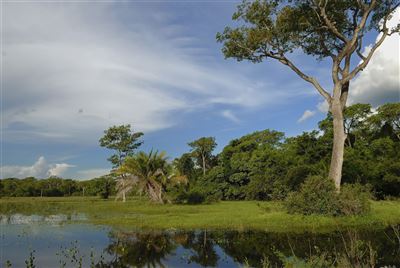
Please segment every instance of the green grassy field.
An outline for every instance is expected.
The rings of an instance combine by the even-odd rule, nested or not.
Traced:
[[[304,216],[286,214],[280,202],[232,201],[227,201],[206,205],[174,205],[170,204],[164,205],[153,204],[145,200],[135,199],[124,203],[111,200],[101,200],[97,198],[63,197],[59,198],[0,198],[0,214],[21,213],[27,215],[35,214],[42,215],[80,213],[85,213],[90,223],[123,228],[138,229],[233,229],[241,230],[252,229],[280,232],[302,232],[306,231],[315,232],[325,232],[348,227],[367,228],[378,228],[400,223],[400,201],[372,201],[372,209],[370,213],[362,216],[344,217]]]

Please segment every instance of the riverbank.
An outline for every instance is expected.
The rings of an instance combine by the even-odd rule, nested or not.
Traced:
[[[120,201],[116,202],[112,199],[106,200],[90,197],[74,197],[42,198],[38,197],[32,198],[26,197],[22,198],[0,198],[0,213],[4,214],[47,215],[62,214],[83,213],[87,216],[87,221],[94,224],[105,225],[121,228],[146,230],[151,229],[178,229],[182,230],[203,229],[221,229],[244,230],[252,229],[276,232],[326,232],[334,230],[353,227],[362,228],[381,228],[391,225],[400,224],[400,201],[371,201],[371,212],[363,216],[337,217],[290,215],[286,213],[280,202],[240,201],[226,201],[204,205],[178,205],[172,204],[160,205],[151,203],[143,199],[132,199],[124,203]]]

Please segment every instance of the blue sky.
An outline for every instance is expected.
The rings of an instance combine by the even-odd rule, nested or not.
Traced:
[[[111,152],[98,146],[98,141],[104,129],[117,124],[131,124],[134,129],[145,132],[143,150],[157,149],[167,151],[171,159],[189,150],[187,143],[202,136],[215,136],[218,144],[217,152],[232,139],[254,131],[269,128],[284,132],[289,136],[314,129],[326,113],[322,99],[313,88],[281,64],[271,61],[258,64],[225,60],[215,39],[215,34],[231,23],[231,16],[238,2],[166,2],[97,3],[91,2],[55,3],[3,3],[3,53],[2,124],[3,146],[2,177],[14,176],[21,177],[30,176],[45,177],[50,174],[74,178],[88,178],[106,173],[110,167],[106,159]],[[377,52],[369,66],[352,84],[350,102],[368,102],[375,106],[387,102],[399,101],[399,36],[392,36]],[[329,62],[318,62],[297,52],[290,56],[307,74],[315,76],[329,90],[330,84]],[[377,38],[371,33],[365,48]]]

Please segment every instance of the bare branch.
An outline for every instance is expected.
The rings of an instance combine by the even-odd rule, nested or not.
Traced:
[[[338,60],[341,61],[346,55],[350,53],[351,54],[356,48],[357,42],[360,36],[360,32],[363,32],[369,16],[372,11],[375,7],[376,3],[376,0],[371,0],[370,4],[365,6],[364,8],[364,12],[359,24],[358,25],[354,30],[353,37],[347,42],[346,43],[345,47],[338,55]]]
[[[288,59],[282,54],[278,57],[276,56],[272,58],[274,58],[279,60],[280,62],[289,67],[299,76],[304,80],[312,84],[317,90],[326,100],[330,105],[331,101],[331,97],[329,93],[325,90],[323,88],[316,79],[305,74],[299,69]]]
[[[357,0],[358,6],[363,9],[366,9],[368,7],[365,3],[364,4],[362,0]]]
[[[383,42],[388,35],[387,31],[385,31],[379,39],[374,45],[371,49],[367,56],[365,58],[362,63],[361,63],[356,67],[345,77],[342,80],[344,83],[351,80],[353,78],[361,71],[366,67],[373,55],[376,50]]]
[[[362,40],[363,35],[359,37],[358,44],[356,51],[357,55],[364,61],[365,61],[366,57],[363,55],[361,51],[362,47],[362,43],[363,39]]]
[[[326,13],[326,6],[328,1],[325,1],[325,5],[323,6],[319,6],[318,4],[321,14],[322,18],[323,18],[326,25],[331,32],[337,37],[341,40],[346,43],[348,42],[347,38],[341,33],[338,30],[334,24],[334,23],[331,22]]]

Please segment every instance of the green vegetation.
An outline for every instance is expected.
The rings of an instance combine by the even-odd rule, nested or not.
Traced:
[[[72,197],[68,198],[0,198],[0,214],[14,213],[46,215],[62,213],[66,214],[77,213],[85,213],[90,223],[101,224],[130,229],[234,229],[241,230],[254,229],[281,232],[325,232],[347,227],[372,228],[377,228],[400,223],[400,201],[371,201],[371,212],[361,216],[346,216],[340,217],[291,215],[286,212],[281,202],[237,201],[224,201],[207,205],[184,205],[168,204],[160,205],[141,199],[132,199],[124,203],[94,198]]]
[[[116,151],[108,160],[112,163],[114,168],[120,167],[124,161],[127,156],[132,156],[137,148],[141,146],[143,142],[138,139],[144,134],[140,132],[135,132],[131,130],[131,126],[129,125],[113,126],[108,129],[104,131],[104,136],[99,139],[100,146]]]
[[[289,195],[284,204],[289,213],[299,213],[305,215],[310,215],[315,214],[336,216],[337,215],[357,215],[364,214],[370,211],[370,202],[371,196],[367,189],[359,184],[345,184],[342,188],[340,194],[336,190],[334,184],[330,179],[317,176],[311,176],[302,184],[300,190],[297,192],[293,192]]]
[[[52,177],[45,179],[38,179],[30,177],[24,179],[8,178],[0,180],[0,197],[18,197],[35,196],[52,197],[75,196],[100,196],[105,199],[110,195],[114,195],[116,182],[112,176],[105,176],[84,181],[80,181],[69,179],[64,179],[56,177]]]
[[[175,176],[171,175],[171,177],[167,178],[168,166],[165,154],[152,151],[148,154],[140,152],[134,156],[128,157],[118,171],[118,173],[123,174],[127,181],[128,181],[126,185],[131,185],[129,190],[136,186],[139,193],[144,193],[153,201],[159,203],[164,203],[163,192],[164,194],[167,183],[167,179],[169,184],[177,178],[180,183],[183,176]],[[123,190],[127,192],[125,188]]]
[[[0,197],[25,196],[100,196],[105,199],[110,195],[123,196],[128,193],[132,196],[143,193],[156,202],[187,204],[210,203],[221,200],[240,200],[283,201],[290,195],[293,200],[290,212],[301,212],[305,214],[320,213],[334,215],[362,213],[367,210],[364,194],[355,193],[358,184],[370,189],[374,198],[380,200],[400,197],[400,130],[398,126],[400,103],[390,103],[379,108],[376,113],[372,113],[370,105],[358,104],[346,108],[344,122],[347,136],[342,179],[345,186],[340,196],[334,194],[323,196],[325,198],[332,197],[329,202],[333,208],[340,203],[341,208],[325,210],[321,207],[297,209],[303,205],[318,205],[297,193],[307,177],[327,178],[330,158],[333,132],[331,113],[319,123],[319,131],[305,132],[298,136],[286,138],[284,133],[272,130],[258,131],[233,140],[216,155],[211,154],[216,142],[211,138],[203,138],[194,142],[190,152],[185,153],[172,161],[167,158],[165,154],[138,152],[125,157],[122,165],[107,176],[87,181],[66,180],[59,178],[40,180],[33,178],[0,180]],[[326,193],[333,189],[320,187],[319,193]],[[316,185],[323,182],[315,179]]]
[[[188,144],[192,149],[191,153],[194,158],[195,158],[197,165],[202,167],[203,173],[204,176],[205,174],[207,169],[209,169],[213,158],[212,152],[215,148],[217,145],[215,141],[215,138],[211,137],[203,137],[195,141],[188,143]]]
[[[367,67],[374,53],[384,41],[386,37],[400,32],[400,23],[391,27],[386,24],[399,5],[399,0],[387,1],[355,1],[351,0],[335,1],[328,1],[324,0],[314,1],[270,0],[244,0],[238,7],[231,19],[236,23],[234,27],[226,27],[222,33],[218,33],[216,37],[219,42],[223,43],[222,51],[226,58],[233,58],[239,61],[245,60],[255,63],[274,60],[288,67],[303,80],[311,84],[327,103],[332,117],[332,146],[328,177],[333,180],[338,191],[341,186],[344,155],[344,145],[347,138],[343,122],[348,96],[351,91],[351,82],[363,69]],[[331,64],[331,90],[321,84],[319,79],[306,73],[304,69],[295,62],[290,59],[291,54],[300,52],[319,60],[328,60]],[[380,33],[376,41],[368,52],[362,51],[367,32],[372,30]]]
[[[208,197],[213,196],[217,199],[228,200],[284,200],[290,192],[296,192],[307,177],[317,175],[324,178],[328,177],[328,169],[330,158],[333,132],[332,127],[332,118],[329,113],[326,118],[319,123],[319,131],[306,132],[296,137],[285,138],[283,133],[271,130],[258,131],[231,141],[216,157],[215,165],[203,176],[199,175],[195,169],[187,173],[191,178],[191,188],[203,193]],[[400,160],[399,156],[400,148],[399,129],[387,119],[383,119],[379,109],[377,114],[372,114],[370,105],[361,105],[357,104],[346,109],[345,118],[349,142],[346,142],[342,181],[346,184],[360,183],[370,188],[375,198],[379,199],[400,196]],[[394,112],[399,110],[400,103],[385,104],[385,108]],[[396,118],[400,118],[399,112]],[[364,108],[359,110],[360,105]]]
[[[117,169],[121,167],[127,157],[133,156],[135,150],[142,145],[143,141],[138,140],[144,134],[140,132],[135,132],[131,130],[131,126],[129,125],[113,126],[104,131],[104,136],[99,139],[100,146],[116,151],[111,157],[107,158],[111,163],[113,168]],[[115,177],[117,190],[117,198],[122,197],[123,202],[127,201],[126,200],[126,195],[132,188],[132,181],[127,178],[124,174],[119,174],[119,176]],[[106,198],[108,197],[108,191],[103,191],[103,196]]]

